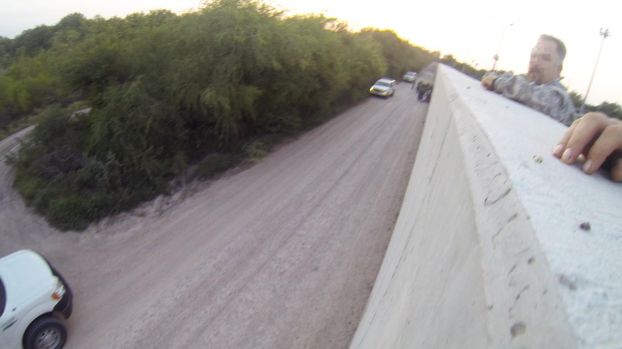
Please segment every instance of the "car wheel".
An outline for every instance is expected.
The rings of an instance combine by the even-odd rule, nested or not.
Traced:
[[[67,333],[64,323],[58,318],[51,316],[45,316],[47,317],[40,318],[31,324],[25,334],[24,341],[24,349],[61,349],[66,341]]]

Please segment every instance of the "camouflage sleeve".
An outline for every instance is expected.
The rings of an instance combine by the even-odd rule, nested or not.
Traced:
[[[576,112],[572,101],[566,91],[561,84],[548,84],[538,85],[531,83],[523,75],[514,75],[510,73],[504,73],[496,79],[493,86],[494,91],[550,116],[568,126],[573,122],[576,117]]]

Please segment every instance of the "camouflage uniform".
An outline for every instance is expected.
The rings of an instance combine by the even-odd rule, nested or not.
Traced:
[[[530,81],[523,75],[514,75],[510,73],[504,73],[494,80],[493,87],[494,91],[550,116],[569,127],[576,118],[576,111],[573,103],[565,88],[561,84],[559,79],[540,85]]]

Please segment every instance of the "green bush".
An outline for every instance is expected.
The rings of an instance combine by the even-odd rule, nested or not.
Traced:
[[[49,204],[46,216],[49,222],[56,227],[62,230],[76,229],[81,230],[86,228],[93,218],[99,218],[96,205],[93,205],[93,200],[84,198],[79,196],[64,196],[53,199]]]
[[[69,15],[56,26],[28,34],[29,49],[8,68],[9,73],[0,76],[8,84],[0,89],[0,109],[11,110],[10,118],[46,102],[55,101],[62,105],[84,97],[92,108],[89,114],[74,115],[59,106],[46,110],[29,140],[24,143],[17,158],[15,186],[30,204],[45,215],[52,224],[61,229],[82,229],[90,222],[129,208],[166,191],[169,182],[196,163],[199,178],[209,178],[240,162],[242,158],[258,159],[265,156],[274,142],[284,136],[294,134],[365,98],[370,84],[388,70],[414,68],[424,60],[419,51],[390,33],[351,33],[337,21],[320,16],[298,16],[286,18],[274,9],[259,2],[244,0],[208,1],[202,10],[179,16],[163,11],[106,20],[99,18],[88,20],[78,14]],[[415,58],[401,59],[400,54]]]

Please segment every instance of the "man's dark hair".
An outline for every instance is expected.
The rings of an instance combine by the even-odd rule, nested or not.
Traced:
[[[539,39],[541,40],[545,40],[550,41],[555,43],[557,47],[557,52],[562,62],[565,59],[566,53],[566,48],[563,42],[559,39],[553,36],[545,34],[542,34]]]

